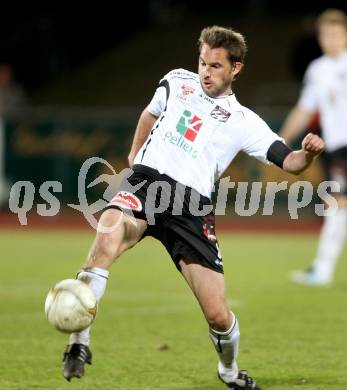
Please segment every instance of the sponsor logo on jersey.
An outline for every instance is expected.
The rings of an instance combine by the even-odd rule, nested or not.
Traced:
[[[189,111],[185,110],[179,120],[176,126],[176,129],[183,137],[192,142],[194,142],[197,135],[202,125],[202,120],[198,116],[194,115]]]
[[[131,193],[126,191],[120,191],[113,197],[109,204],[109,206],[117,206],[124,209],[128,209],[136,211],[141,211],[142,209],[142,205],[138,197]]]
[[[199,152],[193,148],[193,144],[198,134],[203,123],[201,119],[187,110],[184,110],[176,125],[177,133],[172,133],[171,131],[167,131],[163,137],[164,141],[167,141],[183,150],[185,152],[189,154],[194,158],[197,158]]]
[[[184,137],[181,135],[177,135],[177,133],[172,133],[171,131],[167,131],[163,137],[164,141],[167,141],[172,144],[175,145],[190,155],[195,159],[198,155],[198,151],[194,149],[190,142],[186,141]]]
[[[231,115],[231,113],[226,110],[218,105],[212,110],[212,111],[210,114],[212,118],[213,118],[221,122],[225,123]]]

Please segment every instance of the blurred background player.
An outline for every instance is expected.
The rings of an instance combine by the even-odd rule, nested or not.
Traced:
[[[323,12],[317,19],[318,39],[323,55],[310,63],[305,73],[304,84],[299,101],[287,117],[280,134],[289,144],[309,126],[316,113],[318,112],[322,131],[322,136],[325,141],[326,151],[324,158],[328,179],[336,181],[340,184],[340,191],[336,196],[339,207],[335,215],[325,217],[321,232],[317,254],[312,266],[308,271],[295,271],[291,273],[291,279],[295,282],[311,285],[326,285],[332,282],[337,261],[343,248],[346,235],[347,222],[347,133],[347,16],[342,10],[330,9]]]

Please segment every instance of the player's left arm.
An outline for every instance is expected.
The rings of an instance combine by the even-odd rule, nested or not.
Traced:
[[[283,170],[295,174],[299,174],[311,165],[312,161],[317,157],[323,152],[325,148],[325,144],[323,140],[318,136],[314,134],[310,133],[305,136],[302,142],[302,149],[298,151],[293,151],[284,159],[283,164]]]
[[[309,167],[313,160],[323,152],[325,146],[323,140],[318,136],[310,133],[302,140],[302,150],[294,151],[285,144],[284,140],[274,133],[264,121],[258,116],[254,114],[247,112],[249,121],[245,122],[247,126],[241,134],[241,149],[249,155],[255,157],[264,162],[269,162],[273,163],[285,171],[297,175]]]
[[[280,141],[275,141],[270,147],[267,155],[269,160],[273,162],[287,172],[298,175],[309,167],[315,158],[319,156],[324,151],[325,145],[323,140],[315,134],[310,133],[302,140],[302,149],[297,151],[290,150],[285,144]]]

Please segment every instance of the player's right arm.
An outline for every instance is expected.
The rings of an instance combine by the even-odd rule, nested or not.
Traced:
[[[309,66],[304,77],[304,85],[301,92],[301,95],[297,104],[291,111],[285,121],[279,134],[287,143],[289,145],[301,134],[308,128],[314,116],[318,109],[318,101],[317,78],[322,76],[318,73],[317,61],[313,61]]]
[[[155,123],[158,118],[166,108],[167,101],[169,97],[169,89],[170,91],[169,83],[167,77],[170,73],[168,75],[164,76],[164,78],[160,80],[153,97],[151,101],[147,107],[142,113],[139,120],[135,133],[131,149],[128,158],[129,166],[132,167],[134,162],[135,157],[148,138],[153,127]]]
[[[150,112],[146,108],[140,116],[136,129],[130,152],[128,158],[129,166],[132,167],[136,155],[149,136],[150,132],[154,125],[158,117]]]
[[[309,126],[313,118],[314,112],[307,111],[298,105],[291,110],[291,111],[285,121],[281,130],[279,134],[286,142],[289,145]]]

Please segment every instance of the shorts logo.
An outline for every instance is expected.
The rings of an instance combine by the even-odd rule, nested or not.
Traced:
[[[109,204],[111,206],[117,206],[121,208],[128,209],[136,211],[141,211],[142,209],[142,205],[138,197],[133,194],[126,191],[120,191],[113,197]]]
[[[218,105],[217,105],[212,111],[210,114],[212,118],[213,118],[221,122],[225,123],[231,115],[229,112]]]
[[[223,268],[223,264],[222,260],[218,259],[217,259],[213,262],[218,266],[219,266]]]
[[[213,216],[205,216],[204,218],[203,227],[202,225],[203,235],[209,240],[215,242],[217,241],[215,230],[215,221]]]
[[[197,116],[192,114],[189,110],[185,110],[179,120],[176,126],[176,130],[186,139],[192,142],[194,142],[195,139],[203,123],[201,119]]]

